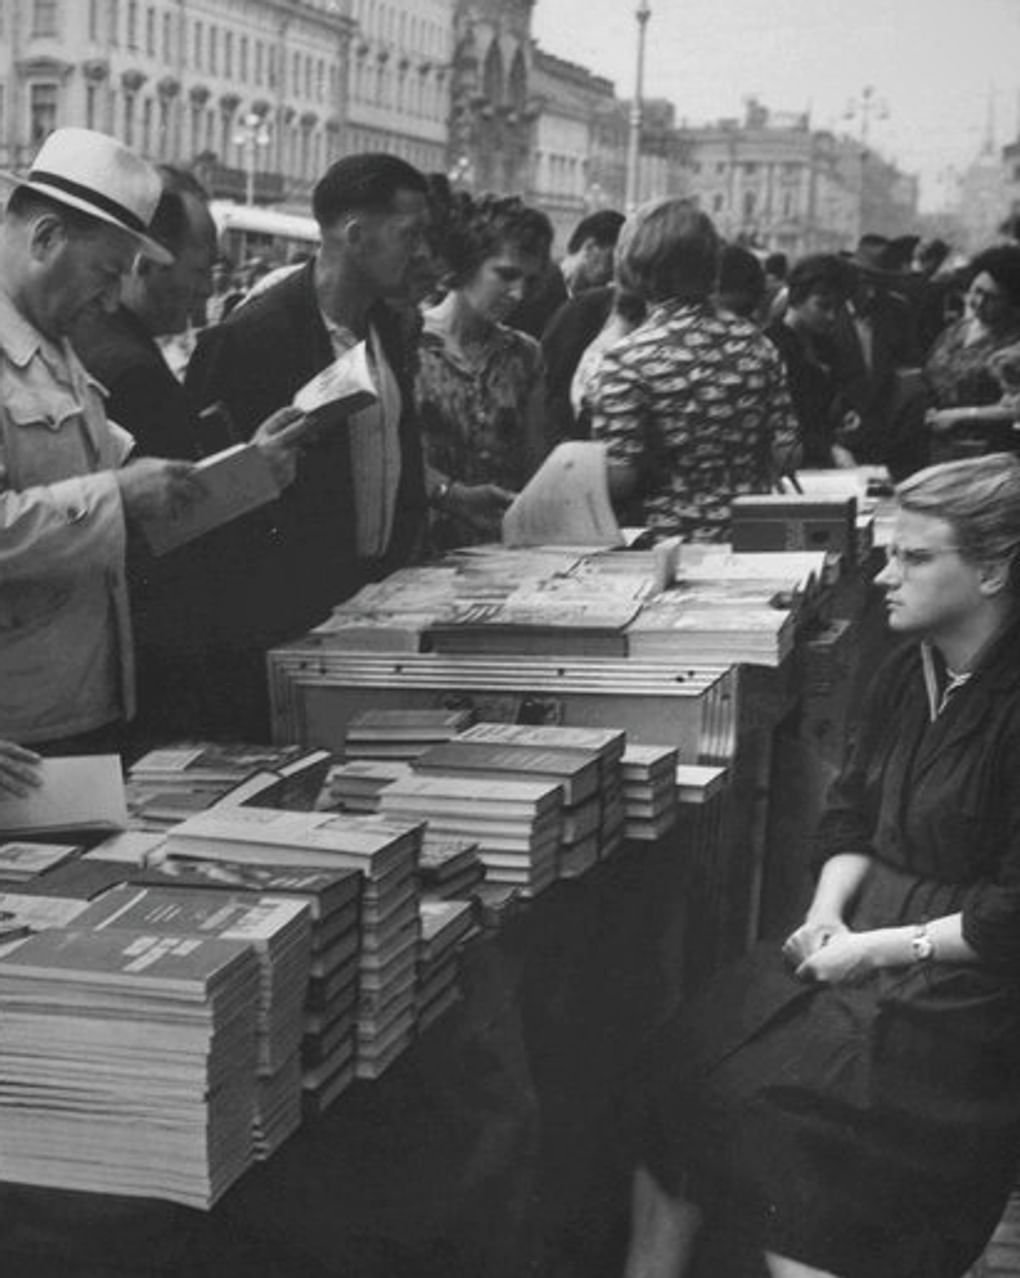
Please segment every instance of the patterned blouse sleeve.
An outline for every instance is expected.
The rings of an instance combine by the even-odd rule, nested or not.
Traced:
[[[802,454],[799,426],[790,395],[785,366],[779,353],[769,342],[765,357],[768,367],[768,424],[770,433],[773,463],[779,473],[788,473],[800,464]]]
[[[611,458],[638,466],[644,457],[646,445],[645,428],[649,403],[649,382],[634,354],[625,341],[605,350],[591,390],[592,422],[592,438],[606,443]]]

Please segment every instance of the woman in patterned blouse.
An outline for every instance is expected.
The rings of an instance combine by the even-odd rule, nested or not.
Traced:
[[[605,353],[592,395],[592,437],[607,444],[611,493],[624,521],[650,527],[658,536],[681,535],[687,540],[726,541],[729,535],[730,503],[736,495],[769,491],[777,477],[797,462],[798,432],[778,351],[752,322],[715,311],[710,299],[717,275],[719,239],[711,220],[689,200],[669,198],[643,206],[625,224],[616,253],[619,282],[644,298],[650,308],[646,321]]]
[[[999,351],[1020,341],[1020,245],[997,245],[977,255],[968,266],[970,283],[966,297],[966,314],[947,328],[937,340],[924,367],[925,380],[936,408],[995,404],[1000,399],[1002,390],[989,366],[989,360]]]
[[[451,269],[450,288],[443,300],[425,312],[417,390],[434,506],[433,540],[438,549],[498,537],[501,511],[535,470],[549,449],[544,416],[544,371],[539,343],[502,322],[547,265],[553,232],[545,215],[514,198],[486,198],[476,203],[466,198],[451,212],[442,252]],[[475,486],[479,494],[474,510],[458,499],[465,485]]]

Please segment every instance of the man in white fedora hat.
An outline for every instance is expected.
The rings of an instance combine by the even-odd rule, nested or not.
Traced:
[[[6,737],[45,753],[84,753],[118,748],[121,724],[133,714],[132,649],[125,580],[126,524],[143,516],[165,513],[194,498],[200,484],[190,462],[149,458],[127,462],[133,439],[106,418],[101,391],[79,362],[66,338],[73,325],[116,304],[121,277],[139,251],[165,263],[173,256],[147,232],[162,189],[156,170],[114,139],[87,129],[58,129],[46,140],[27,176],[0,175],[12,188],[0,226],[0,728]]]

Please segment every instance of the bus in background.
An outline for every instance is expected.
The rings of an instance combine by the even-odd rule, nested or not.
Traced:
[[[310,255],[316,251],[320,239],[318,226],[313,218],[254,205],[242,205],[226,200],[212,200],[209,207],[217,227],[221,252],[236,268],[257,257],[268,267],[283,265]]]

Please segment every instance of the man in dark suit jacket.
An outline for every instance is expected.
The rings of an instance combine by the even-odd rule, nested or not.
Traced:
[[[918,368],[919,360],[909,306],[895,291],[895,277],[856,262],[855,266],[853,293],[837,319],[832,337],[837,351],[838,406],[843,418],[843,428],[837,432],[837,441],[851,451],[858,462],[888,462],[900,447],[900,416],[908,398],[909,370]]]
[[[273,522],[245,547],[246,572],[235,574],[232,602],[251,649],[261,651],[300,636],[364,584],[409,561],[419,549],[427,503],[420,435],[413,394],[413,361],[400,317],[383,299],[400,296],[420,254],[426,253],[427,183],[421,172],[393,156],[368,154],[345,157],[332,165],[313,191],[313,211],[323,234],[320,253],[304,267],[233,311],[225,323],[204,331],[189,365],[185,385],[195,404],[223,403],[241,436],[247,438],[264,417],[292,401],[295,392],[357,340],[368,340],[382,394],[378,406],[364,411],[377,414],[367,443],[358,421],[320,421],[299,461],[297,479],[272,508]]]
[[[156,338],[185,330],[190,311],[209,294],[217,233],[201,186],[185,171],[162,167],[163,192],[151,230],[174,254],[173,264],[158,265],[139,258],[123,281],[119,308],[77,324],[72,343],[88,370],[107,388],[107,415],[130,432],[136,442],[133,456],[154,456],[196,461],[234,442],[225,427],[202,422],[164,357]],[[131,537],[128,548],[128,572],[135,651],[138,712],[131,732],[138,750],[177,736],[240,736],[244,728],[226,694],[238,658],[233,616],[223,582],[225,564],[243,572],[243,548],[263,517],[255,515],[242,528],[221,530],[157,559],[139,536]],[[297,435],[277,431],[290,413],[278,415],[255,431],[255,438],[281,484],[292,480]]]

